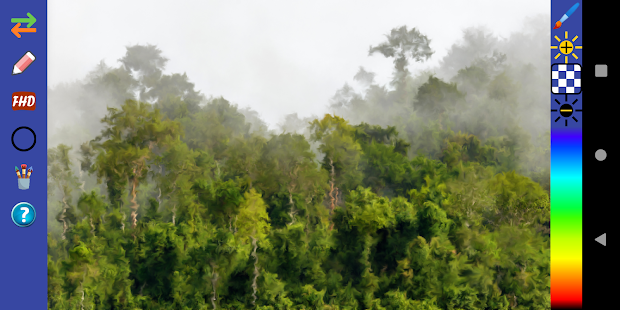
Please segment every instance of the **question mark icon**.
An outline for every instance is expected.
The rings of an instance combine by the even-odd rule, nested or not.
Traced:
[[[20,210],[24,211],[22,215],[22,223],[25,223],[26,222],[26,218],[25,220],[27,213],[28,215],[30,211],[28,207],[21,207]]]
[[[26,202],[20,202],[14,206],[11,212],[11,216],[14,223],[16,225],[19,227],[26,227],[31,226],[34,222],[36,218],[36,211],[34,207],[30,203]]]

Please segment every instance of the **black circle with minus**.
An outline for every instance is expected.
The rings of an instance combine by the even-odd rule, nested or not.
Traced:
[[[30,150],[35,146],[36,142],[36,135],[34,131],[30,128],[25,126],[24,126],[17,128],[13,133],[11,139],[12,144],[15,148],[16,149],[20,151],[25,152]],[[22,149],[17,146],[14,141],[14,137],[17,132],[22,129],[26,129],[30,131],[33,134],[34,140],[32,144],[29,148],[25,149]]]
[[[564,117],[569,117],[572,115],[573,111],[573,109],[571,105],[569,104],[565,104],[560,107],[560,114]]]

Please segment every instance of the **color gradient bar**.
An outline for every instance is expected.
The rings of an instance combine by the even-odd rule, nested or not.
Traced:
[[[553,309],[582,309],[583,252],[582,245],[583,226],[582,221],[582,147],[582,103],[582,86],[581,79],[583,51],[582,24],[583,0],[551,0],[551,51],[550,56],[551,72],[551,172],[550,176],[551,210],[551,305]]]
[[[552,308],[571,309],[581,309],[582,303],[582,135],[581,128],[576,129],[552,128],[551,135],[551,221],[552,225],[551,244],[551,296]]]

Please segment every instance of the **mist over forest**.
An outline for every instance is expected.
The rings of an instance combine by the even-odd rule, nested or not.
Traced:
[[[376,74],[360,66],[328,102],[315,103],[325,107],[325,115],[286,114],[277,124],[266,124],[259,111],[209,94],[209,85],[195,85],[186,73],[166,71],[166,50],[152,44],[126,46],[126,54],[115,63],[95,62],[89,75],[48,89],[48,287],[49,309],[550,309],[549,195],[550,145],[548,17],[529,17],[520,31],[501,39],[485,26],[466,28],[437,67],[422,71],[410,70],[413,63],[424,63],[434,54],[433,39],[412,25],[394,25],[380,42],[368,42],[368,56],[388,59],[394,71],[389,84],[377,84]]]

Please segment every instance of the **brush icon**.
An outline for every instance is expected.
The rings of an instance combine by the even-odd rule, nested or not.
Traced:
[[[30,185],[30,177],[33,171],[32,165],[29,169],[26,164],[21,164],[21,167],[15,166],[15,170],[18,177],[18,188],[22,190],[26,190],[29,189]],[[21,174],[20,172],[21,169]]]
[[[553,29],[557,29],[561,27],[562,23],[566,21],[571,15],[573,13],[574,13],[579,6],[579,3],[577,3],[571,7],[562,17],[559,21],[557,21]]]

